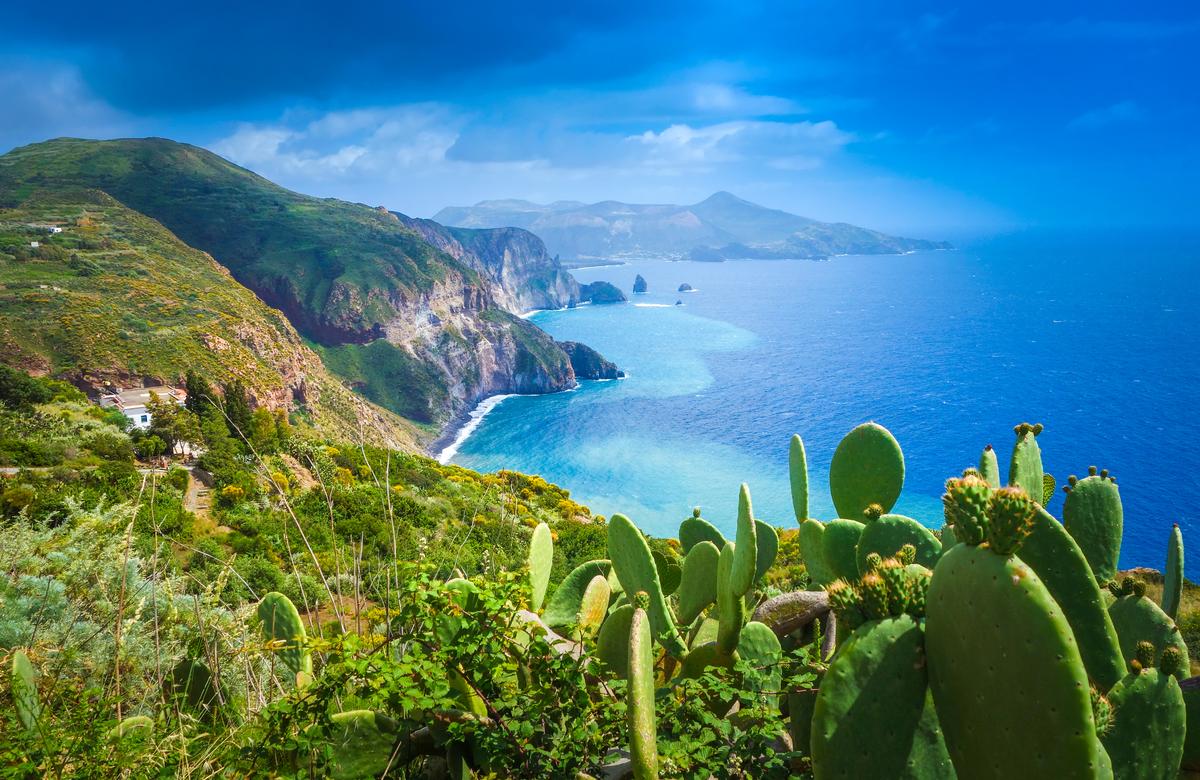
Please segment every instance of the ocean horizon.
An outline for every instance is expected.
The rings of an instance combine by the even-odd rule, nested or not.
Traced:
[[[1090,464],[1109,469],[1119,480],[1126,516],[1121,565],[1162,567],[1167,534],[1177,521],[1187,537],[1198,524],[1191,498],[1200,486],[1200,462],[1192,455],[1200,424],[1189,412],[1198,378],[1195,252],[1183,236],[1117,237],[1025,233],[968,243],[959,250],[807,260],[702,262],[649,260],[572,271],[581,283],[608,280],[627,292],[630,303],[532,313],[530,318],[557,339],[587,342],[628,373],[622,382],[583,382],[573,393],[486,399],[459,432],[445,460],[483,471],[510,469],[540,474],[601,514],[624,513],[652,536],[673,536],[694,505],[727,534],[734,526],[738,485],[749,484],[758,518],[782,527],[794,527],[787,473],[788,440],[799,432],[809,453],[813,516],[835,518],[827,487],[828,464],[839,439],[858,423],[873,419],[893,431],[905,451],[907,482],[896,510],[935,528],[942,524],[940,497],[945,479],[976,463],[983,445],[995,445],[1005,469],[1017,422],[1041,422],[1045,468],[1063,486],[1070,474],[1085,475]],[[638,273],[650,283],[644,296],[629,293]],[[1047,508],[1061,516],[1061,492]],[[683,282],[696,288],[691,294],[676,291]]]

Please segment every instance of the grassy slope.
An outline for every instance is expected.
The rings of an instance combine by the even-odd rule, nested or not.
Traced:
[[[33,196],[19,209],[0,209],[0,360],[17,366],[77,378],[106,379],[147,375],[174,381],[193,368],[218,381],[239,377],[260,396],[286,396],[283,373],[303,373],[311,401],[306,409],[317,428],[344,437],[357,430],[360,414],[383,431],[371,438],[387,438],[410,445],[426,433],[358,399],[329,374],[317,356],[306,347],[283,315],[263,304],[210,257],[182,243],[158,223],[95,191],[63,190],[52,196]],[[27,224],[60,223],[66,231],[53,237],[30,231]],[[33,240],[49,247],[16,259],[13,253]]]
[[[475,272],[434,249],[387,214],[363,205],[302,195],[287,190],[204,149],[163,139],[133,139],[109,141],[59,139],[20,148],[0,157],[0,205],[13,205],[37,190],[82,186],[104,190],[131,208],[157,219],[188,244],[208,252],[266,300],[285,310],[302,332],[320,342],[362,341],[373,325],[395,314],[390,298],[423,291],[453,272],[474,280]]]

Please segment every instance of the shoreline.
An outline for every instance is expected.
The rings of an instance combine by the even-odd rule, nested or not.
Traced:
[[[445,427],[440,435],[428,446],[426,454],[444,466],[457,454],[460,447],[474,432],[488,414],[506,400],[515,397],[532,397],[572,392],[580,388],[578,381],[574,387],[552,393],[500,393],[487,396],[482,399],[470,410],[457,416]]]

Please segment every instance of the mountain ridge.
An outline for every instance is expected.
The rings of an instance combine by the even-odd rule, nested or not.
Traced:
[[[458,227],[489,228],[510,225],[527,229],[541,237],[550,252],[573,261],[644,255],[680,259],[715,260],[753,258],[820,258],[847,253],[886,254],[949,247],[946,243],[899,237],[845,223],[827,223],[756,204],[722,190],[693,205],[633,204],[610,200],[581,205],[560,201],[549,205],[514,199],[481,201],[474,206],[445,207],[432,217],[437,222]]]
[[[209,254],[269,306],[281,311],[330,366],[344,370],[346,379],[369,398],[425,426],[442,427],[461,417],[482,398],[497,393],[536,393],[566,390],[577,383],[567,353],[533,324],[515,315],[532,308],[560,308],[574,301],[579,287],[532,233],[510,229],[475,232],[445,227],[375,207],[295,193],[201,148],[162,138],[102,141],[60,139],[17,148],[0,157],[0,207],[16,207],[34,195],[81,188],[103,191],[129,208],[159,222],[186,244]]]

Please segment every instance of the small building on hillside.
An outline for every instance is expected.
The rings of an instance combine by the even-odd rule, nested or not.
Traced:
[[[152,393],[160,400],[171,400],[180,405],[184,404],[187,396],[185,390],[164,386],[130,389],[102,395],[99,401],[101,407],[119,409],[131,422],[133,427],[144,429],[149,427],[152,419],[148,407]]]

